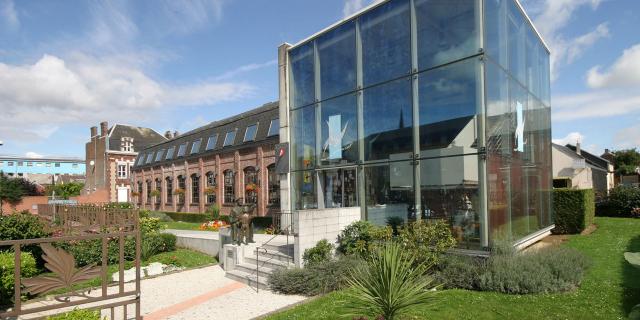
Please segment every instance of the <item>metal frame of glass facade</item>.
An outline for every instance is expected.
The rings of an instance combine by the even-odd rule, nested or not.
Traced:
[[[549,78],[549,51],[517,0],[388,0],[367,9],[290,48],[287,60],[290,122],[291,210],[329,208],[343,204],[360,206],[365,219],[381,224],[389,220],[447,219],[461,247],[472,249],[488,248],[491,241],[505,239],[517,242],[552,226],[550,193],[551,185],[551,144]],[[345,174],[341,170],[356,170],[356,181],[345,180]],[[355,193],[345,202],[345,189]],[[340,194],[340,201],[334,200],[332,194]]]

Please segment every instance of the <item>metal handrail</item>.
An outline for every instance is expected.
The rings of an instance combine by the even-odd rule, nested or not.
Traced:
[[[259,257],[260,249],[263,249],[266,254],[269,251],[264,247],[267,245],[278,236],[281,234],[274,234],[270,239],[262,244],[256,248],[256,291],[259,292],[259,285],[260,287],[259,280]],[[289,236],[292,232],[293,228],[293,215],[291,212],[291,220],[284,230],[286,230],[286,245],[288,251],[289,249]],[[291,258],[293,257],[289,254],[287,254],[287,260],[293,259]]]

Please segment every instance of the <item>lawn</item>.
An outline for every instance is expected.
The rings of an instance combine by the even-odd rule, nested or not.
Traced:
[[[199,228],[202,223],[188,222],[177,221],[173,221],[171,222],[164,222],[161,224],[166,225],[166,229],[189,230],[199,230]]]
[[[606,218],[596,218],[598,230],[587,236],[574,235],[564,245],[575,248],[590,257],[593,263],[579,289],[574,292],[551,294],[519,295],[510,295],[488,292],[481,292],[461,290],[446,290],[437,294],[438,302],[432,306],[414,308],[407,319],[626,319],[631,308],[640,301],[640,271],[627,264],[623,256],[624,251],[640,252],[640,219]],[[307,303],[271,316],[266,319],[341,319],[338,304],[349,303],[342,292],[335,292]]]

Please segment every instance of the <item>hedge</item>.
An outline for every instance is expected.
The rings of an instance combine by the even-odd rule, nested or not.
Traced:
[[[594,222],[595,210],[595,196],[592,189],[553,189],[553,209],[555,220],[555,226],[554,233],[561,234],[576,234],[581,232]]]
[[[596,208],[596,215],[599,216],[624,217],[634,217],[634,208],[640,208],[640,188],[629,186],[620,185],[611,189],[608,196],[600,204],[599,202]]]
[[[9,252],[0,252],[0,306],[10,305],[14,295],[14,271],[15,261],[14,252],[7,251]],[[25,278],[29,278],[38,274],[38,270],[36,266],[36,262],[32,254],[27,252],[21,252],[21,276]]]
[[[193,213],[173,212],[163,212],[175,221],[189,222],[200,223],[210,220],[211,220],[211,216],[206,214],[200,213]]]

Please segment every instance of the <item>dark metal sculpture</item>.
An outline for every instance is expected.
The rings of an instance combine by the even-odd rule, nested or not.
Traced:
[[[230,216],[232,242],[237,245],[244,244],[253,243],[253,229],[252,222],[256,205],[254,204],[248,204],[242,205],[242,198],[238,198],[234,207],[232,208]]]

